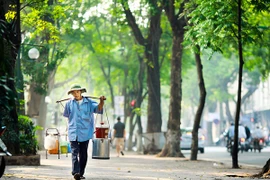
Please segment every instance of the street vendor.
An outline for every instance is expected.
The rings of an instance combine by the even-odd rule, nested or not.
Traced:
[[[72,174],[75,180],[85,179],[84,175],[88,157],[88,148],[89,140],[92,139],[94,130],[94,118],[93,113],[103,113],[103,108],[105,97],[100,95],[99,103],[89,98],[82,96],[82,93],[86,93],[86,89],[78,85],[73,85],[68,92],[68,96],[70,94],[74,97],[66,103],[64,111],[63,116],[68,118],[68,136],[70,143],[71,147],[72,159]]]

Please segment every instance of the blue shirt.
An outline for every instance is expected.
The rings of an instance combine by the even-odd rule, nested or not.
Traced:
[[[228,132],[229,138],[234,138],[234,125],[232,126],[230,126]]]
[[[86,141],[90,139],[92,139],[94,130],[94,114],[92,113],[101,113],[103,112],[98,112],[98,103],[88,98],[83,97],[83,101],[79,106],[78,102],[74,99],[70,100],[66,103],[65,108],[63,115],[63,116],[68,118],[68,137],[70,141],[76,141],[81,142]]]

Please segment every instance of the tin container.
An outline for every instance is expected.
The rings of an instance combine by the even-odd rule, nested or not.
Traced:
[[[92,159],[102,159],[106,160],[110,159],[110,144],[111,140],[108,138],[95,138],[93,139],[92,140],[93,144],[92,151]]]

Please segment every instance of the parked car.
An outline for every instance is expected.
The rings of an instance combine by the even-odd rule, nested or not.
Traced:
[[[181,134],[182,134],[180,138],[180,149],[183,150],[191,150],[192,138],[192,127],[188,127],[186,128],[182,128],[181,130]],[[199,153],[204,153],[204,149],[205,137],[199,130],[198,135],[198,150],[201,152]]]

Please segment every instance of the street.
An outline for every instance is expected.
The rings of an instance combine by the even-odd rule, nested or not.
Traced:
[[[248,165],[253,165],[261,167],[263,167],[268,159],[270,158],[270,148],[269,146],[262,149],[261,153],[255,152],[254,151],[252,152],[250,151],[241,153],[240,151],[238,154],[238,161],[239,165],[243,164]],[[226,163],[232,163],[232,159],[231,155],[227,152],[226,147],[216,146],[212,146],[210,147],[205,147],[205,152],[204,154],[198,153],[198,159],[206,159],[218,161]],[[188,159],[190,156],[190,151],[182,151],[182,152]]]

